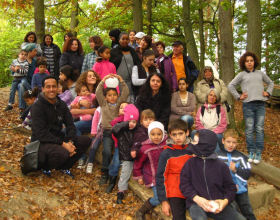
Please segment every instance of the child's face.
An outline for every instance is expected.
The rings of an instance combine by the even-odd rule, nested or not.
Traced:
[[[59,79],[63,81],[66,81],[67,79],[66,75],[64,73],[60,72]]]
[[[105,100],[111,104],[115,104],[117,103],[118,95],[116,91],[114,90],[111,90],[107,91],[105,98]]]
[[[124,109],[127,105],[129,103],[122,103],[120,106],[119,111],[119,115],[124,115]]]
[[[80,91],[78,95],[81,96],[85,96],[89,95],[89,91],[87,87],[86,86],[82,86]]]
[[[62,94],[62,87],[59,83],[58,86],[58,94]]]
[[[135,128],[137,124],[137,121],[135,120],[129,120],[129,129],[131,130]]]
[[[28,98],[24,99],[24,100],[28,106],[32,105],[35,101],[36,98],[34,97],[30,98]]]
[[[151,122],[155,121],[155,119],[154,118],[150,118],[144,117],[141,121],[140,123],[142,123],[140,124],[146,128],[148,128],[148,126],[149,126]]]
[[[237,146],[237,139],[233,137],[226,137],[228,138],[224,138],[223,137],[222,142],[224,145],[225,150],[229,152],[231,152],[235,150]]]
[[[150,140],[155,144],[160,144],[162,140],[163,136],[163,135],[162,131],[158,128],[153,128],[155,129],[152,129],[149,136],[150,136]]]
[[[27,52],[23,51],[20,52],[18,58],[19,56],[19,59],[23,61],[24,60],[26,60],[27,54]]]
[[[99,55],[105,60],[109,60],[110,58],[110,49],[105,49],[105,51]]]
[[[194,145],[198,144],[199,140],[199,135],[197,132],[194,136],[194,137],[191,143]]]
[[[39,73],[42,74],[46,72],[46,65],[39,65],[38,70],[39,68]]]
[[[184,130],[176,129],[178,130],[174,130],[170,132],[170,136],[173,141],[176,145],[182,145],[184,144],[189,133],[189,131],[185,132]]]
[[[245,62],[245,66],[247,70],[252,71],[254,68],[254,58],[251,56],[247,56]]]

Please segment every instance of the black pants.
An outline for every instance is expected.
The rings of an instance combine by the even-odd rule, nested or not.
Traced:
[[[173,220],[185,220],[186,218],[186,200],[182,198],[172,197],[173,198],[168,198],[172,214],[173,218]]]
[[[76,154],[75,154],[71,157],[69,156],[69,152],[63,147],[60,145],[49,143],[41,143],[39,149],[39,154],[38,158],[39,162],[39,168],[48,170],[55,169],[70,169],[74,164],[81,156],[82,154],[86,152],[87,149],[90,145],[91,140],[89,137],[85,136],[78,136],[75,141],[74,144],[76,148]]]
[[[249,200],[248,192],[245,192],[241,194],[236,194],[235,200],[238,205],[239,208],[243,216],[248,220],[256,220],[256,218],[253,212],[253,210]]]

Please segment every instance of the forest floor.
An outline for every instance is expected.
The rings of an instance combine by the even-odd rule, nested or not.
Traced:
[[[134,214],[143,202],[129,189],[125,199],[125,204],[119,205],[115,204],[117,191],[115,188],[112,194],[104,194],[105,186],[99,187],[98,182],[101,173],[99,167],[100,166],[96,164],[92,175],[85,174],[84,170],[73,168],[72,171],[75,176],[75,180],[57,171],[53,172],[51,177],[47,177],[39,171],[33,175],[27,177],[22,175],[20,170],[19,161],[22,155],[23,146],[30,141],[28,136],[19,132],[16,128],[21,122],[19,118],[19,113],[17,108],[7,112],[3,111],[7,103],[9,92],[9,88],[1,88],[0,91],[0,146],[1,150],[0,159],[0,219],[113,219],[128,220],[133,219]],[[265,127],[265,149],[263,156],[265,161],[275,166],[280,167],[280,118],[279,109],[273,109],[267,108]],[[258,219],[280,219],[279,212],[280,205],[279,196],[277,196],[274,201],[272,206],[256,213]],[[245,148],[244,127],[242,123],[242,117],[241,104],[237,102],[235,108],[236,116],[236,122],[241,134],[239,149],[246,152]],[[152,219],[157,219],[156,215],[149,218]]]

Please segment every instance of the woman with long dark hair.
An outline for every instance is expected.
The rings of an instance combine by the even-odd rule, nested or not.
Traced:
[[[27,33],[24,38],[24,41],[21,46],[21,49],[25,49],[26,46],[30,43],[35,43],[36,45],[37,56],[40,56],[42,52],[40,45],[40,44],[37,43],[37,37],[35,32],[30,31],[30,32]]]

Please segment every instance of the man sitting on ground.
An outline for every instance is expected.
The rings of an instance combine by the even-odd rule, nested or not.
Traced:
[[[35,102],[31,109],[32,123],[32,134],[31,141],[40,140],[40,145],[38,155],[39,167],[45,174],[50,175],[52,169],[60,170],[64,173],[74,177],[69,170],[85,151],[86,151],[90,144],[90,138],[86,136],[76,136],[76,129],[73,122],[72,116],[66,104],[57,97],[58,93],[58,84],[56,79],[52,76],[49,76],[42,80],[42,92],[38,97],[38,101]],[[61,131],[65,126],[65,132]]]

